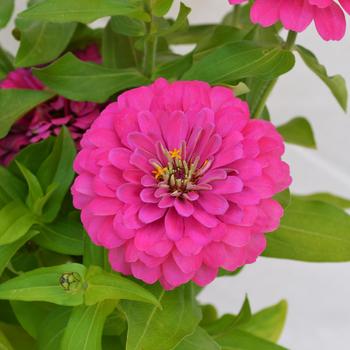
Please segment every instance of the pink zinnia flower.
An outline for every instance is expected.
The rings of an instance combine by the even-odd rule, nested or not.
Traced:
[[[283,140],[271,123],[260,120],[249,120],[248,104],[234,97],[230,89],[222,87],[210,87],[207,83],[195,81],[169,83],[163,79],[159,79],[152,85],[131,90],[120,95],[117,102],[110,104],[83,137],[81,144],[82,148],[75,161],[75,171],[79,174],[72,188],[74,206],[82,210],[82,221],[93,242],[109,249],[109,257],[112,268],[126,275],[131,275],[150,284],[159,280],[165,289],[172,289],[191,280],[203,287],[214,279],[220,268],[232,271],[245,264],[254,262],[264,249],[266,244],[264,234],[277,228],[284,209],[271,197],[288,187],[291,182],[288,165],[281,160],[284,149]]]
[[[69,129],[78,147],[83,133],[89,128],[100,112],[101,108],[98,104],[89,102],[75,102],[59,96],[51,100],[38,106],[15,123],[6,137],[0,140],[0,164],[7,165],[21,149],[30,144],[38,142],[47,138],[52,135],[57,135],[63,125]],[[41,90],[45,89],[44,85],[33,75],[30,69],[19,68],[14,71],[9,73],[5,80],[0,83],[0,88],[5,89],[22,89]],[[91,45],[86,49],[75,52],[76,56],[82,60],[91,62],[100,63],[101,59],[98,49],[96,45]]]
[[[258,23],[264,27],[270,26],[280,21],[286,29],[298,32],[302,32],[314,21],[318,32],[323,39],[327,41],[332,40],[340,40],[344,37],[346,29],[346,19],[344,14],[344,10],[350,15],[350,0],[341,0],[337,1],[331,0],[255,0],[251,10],[251,19],[253,23]],[[245,2],[247,0],[229,0],[230,4],[237,4]]]

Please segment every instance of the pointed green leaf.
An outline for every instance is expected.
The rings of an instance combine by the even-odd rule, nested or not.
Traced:
[[[113,94],[123,90],[145,84],[149,81],[135,69],[122,69],[118,70],[105,67],[93,63],[83,62],[78,59],[71,53],[68,53],[61,58],[47,67],[39,69],[34,69],[34,75],[40,79],[46,85],[60,94],[68,98],[79,101],[104,102]],[[92,85],[95,88],[91,89]]]
[[[171,291],[166,292],[158,285],[152,286],[147,288],[157,297],[158,301],[162,306],[162,310],[156,306],[134,302],[123,301],[121,305],[128,321],[128,334],[126,350],[168,350],[172,349],[181,342],[183,338],[193,333],[197,326],[201,317],[200,309],[195,300],[192,285],[188,284]]]
[[[191,8],[187,7],[184,3],[181,2],[179,12],[173,24],[168,28],[157,33],[158,36],[166,36],[175,32],[179,30],[185,26],[188,25],[188,16],[191,12]]]
[[[151,0],[152,12],[154,16],[162,17],[167,14],[171,7],[173,3],[173,0]]]
[[[25,184],[9,171],[7,168],[0,166],[0,188],[5,192],[8,197],[8,199],[11,199],[20,201],[24,201],[26,196],[27,189]]]
[[[221,347],[215,342],[213,338],[210,337],[206,331],[201,328],[197,328],[194,333],[184,338],[179,345],[174,348],[174,350],[197,350],[201,349],[202,350],[221,350]]]
[[[277,128],[279,132],[283,137],[286,142],[306,147],[312,148],[316,148],[316,143],[311,125],[307,119],[303,117],[297,117],[282,125]]]
[[[5,27],[9,21],[12,15],[14,8],[14,0],[0,0],[0,29]]]
[[[48,91],[12,89],[0,89],[0,138],[6,136],[12,125],[21,117],[35,107],[40,104],[48,100],[54,96],[54,93]]]

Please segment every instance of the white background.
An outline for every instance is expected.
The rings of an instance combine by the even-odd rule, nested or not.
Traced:
[[[248,292],[254,311],[287,298],[289,304],[289,313],[286,327],[280,343],[292,350],[346,350],[350,348],[350,264],[315,264],[260,258],[258,262],[245,268],[239,276],[234,278],[220,278],[207,288],[201,297],[202,301],[214,303],[221,313],[238,311],[246,293]],[[323,190],[328,190],[350,198],[350,116],[342,111],[325,86],[299,60],[293,71],[281,78],[269,102],[270,111],[274,122],[280,124],[297,115],[307,116],[313,124],[318,144],[318,151],[311,151],[296,147],[288,146],[285,159],[291,164],[294,181],[293,188],[295,192],[306,193]],[[297,38],[298,42],[312,50],[327,67],[331,74],[342,74],[350,85],[350,31],[342,42],[323,42],[312,27]],[[226,0],[187,0],[186,3],[192,7],[191,22],[196,23],[214,22],[219,20],[230,8]],[[0,43],[14,53],[18,44],[11,38],[10,28],[0,32]],[[18,9],[24,8],[25,0],[17,0]]]

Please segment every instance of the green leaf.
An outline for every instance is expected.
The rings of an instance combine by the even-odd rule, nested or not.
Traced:
[[[30,230],[23,236],[19,239],[9,244],[3,245],[0,246],[0,277],[10,261],[11,259],[22,246],[40,232],[34,230]]]
[[[0,188],[5,192],[9,199],[17,200],[20,201],[24,201],[25,199],[26,194],[27,190],[25,184],[14,175],[6,168],[0,166],[0,177],[1,179],[0,184]]]
[[[61,207],[61,205],[66,194],[69,189],[74,177],[73,163],[76,153],[75,145],[68,130],[66,128],[62,128],[60,134],[56,139],[51,153],[41,165],[38,171],[38,178],[46,193],[50,191],[50,186],[55,183],[56,189],[48,199],[43,210],[44,210],[42,217],[45,222],[50,222],[55,219]]]
[[[27,334],[22,328],[16,325],[1,323],[0,321],[0,329],[6,337],[13,347],[14,350],[18,350],[22,349],[29,350],[37,350],[36,345],[34,339]],[[9,350],[5,348],[4,350]]]
[[[248,322],[239,326],[240,329],[245,331],[256,336],[272,342],[277,342],[281,335],[286,320],[287,312],[287,302],[283,300],[277,304],[262,310],[252,316]]]
[[[137,37],[142,36],[146,34],[146,26],[144,22],[140,20],[130,18],[126,16],[115,16],[111,18],[111,24],[112,30],[116,33],[121,34],[126,36]]]
[[[11,301],[11,307],[15,314],[18,321],[25,331],[31,336],[36,339],[41,331],[41,325],[42,321],[53,308],[53,304],[34,302]]]
[[[228,334],[215,338],[215,339],[222,348],[222,350],[288,350],[285,348],[248,333],[240,330],[235,330]]]
[[[200,309],[195,300],[192,285],[188,284],[180,287],[172,291],[166,292],[158,285],[147,287],[157,297],[158,301],[162,306],[162,310],[155,306],[134,302],[122,301],[121,306],[128,320],[128,334],[126,350],[168,350],[172,349],[181,342],[183,338],[193,333],[197,326],[201,317]]]
[[[61,254],[74,255],[78,256],[83,254],[83,239],[86,234],[80,222],[66,218],[58,218],[58,220],[50,224],[41,224],[35,227],[41,233],[34,240],[38,245],[42,247]]]
[[[287,189],[275,195],[274,198],[276,200],[281,204],[284,209],[286,209],[289,205],[291,201],[291,194],[289,189]]]
[[[329,76],[325,67],[319,63],[316,56],[310,51],[299,45],[295,47],[306,65],[326,84],[344,111],[347,111],[348,93],[345,79],[341,75]]]
[[[171,7],[173,3],[173,0],[151,0],[151,4],[152,10],[153,15],[158,17],[162,17],[167,14]]]
[[[140,10],[129,1],[119,0],[89,0],[88,7],[86,1],[87,0],[74,0],[73,2],[70,0],[45,0],[47,1],[37,3],[19,15],[19,18],[24,18],[34,20],[50,21],[56,23],[76,22],[89,23],[97,19],[108,16],[121,15],[135,16],[137,17],[141,16],[147,19],[143,11]]]
[[[286,142],[306,147],[312,148],[316,149],[316,143],[311,125],[306,118],[302,117],[297,117],[282,125],[277,128],[279,132],[283,137]]]
[[[14,0],[0,0],[0,29],[5,27],[8,23],[12,15],[14,8]]]
[[[194,79],[203,80],[213,84],[218,83],[229,83],[249,77],[258,77],[261,79],[271,80],[287,72],[294,66],[295,60],[294,56],[291,52],[275,48],[269,49],[259,46],[252,42],[231,43],[216,49],[193,64],[191,69],[184,74],[183,79],[192,80]]]
[[[123,299],[134,300],[154,304],[156,308],[160,306],[155,296],[144,288],[132,281],[115,273],[106,272],[97,266],[91,266],[88,271],[86,278],[87,284],[88,284],[85,295],[85,303],[88,305],[92,305],[107,299]]]
[[[117,305],[117,301],[113,300],[106,300],[92,306],[88,306],[82,305],[74,308],[71,315],[62,339],[61,348],[67,350],[102,350],[102,335],[104,324],[108,315],[111,314]]]
[[[0,349],[5,350],[14,350],[12,346],[9,341],[5,335],[1,330],[0,328]]]
[[[104,247],[95,245],[91,240],[89,236],[85,233],[84,238],[83,261],[84,265],[88,267],[91,266],[97,266],[101,267],[106,271],[110,270],[110,267],[108,261],[108,252]]]
[[[271,234],[267,235],[268,243],[263,256],[270,257],[296,260],[316,262],[338,262],[350,260],[350,216],[345,212],[339,208],[328,203],[312,200],[302,199],[299,197],[293,197],[290,205],[286,210],[280,226],[278,230]]]
[[[170,61],[157,66],[153,75],[152,79],[155,79],[159,77],[162,77],[166,79],[177,79],[183,75],[192,65],[193,61],[193,57],[192,54],[188,54],[190,55],[180,56],[180,57]]]
[[[197,328],[194,333],[184,338],[179,345],[174,348],[174,350],[197,350],[201,349],[202,350],[221,350],[221,347],[215,342],[213,338],[210,337],[206,331],[201,328]]]
[[[6,51],[1,48],[1,45],[0,48],[0,79],[4,79],[10,71],[14,70],[14,68],[12,62],[12,56]]]
[[[187,7],[184,3],[181,2],[179,12],[177,17],[174,23],[168,28],[157,32],[157,36],[166,36],[175,32],[188,25],[188,16],[191,12],[191,8]]]
[[[0,299],[27,301],[44,301],[62,305],[73,306],[82,304],[84,300],[84,294],[83,285],[86,268],[82,265],[70,263],[58,266],[40,268],[24,273],[19,276],[5,282],[0,285]],[[65,281],[69,278],[69,283]]]
[[[312,200],[320,201],[325,202],[331,204],[340,208],[346,209],[350,208],[350,200],[330,193],[314,193],[314,194],[299,196],[293,195],[296,197],[301,199]]]
[[[56,306],[46,317],[42,319],[42,323],[40,325],[40,332],[38,332],[37,343],[38,341],[38,350],[57,350],[61,349],[62,338],[71,314],[72,308],[68,307],[60,306]]]
[[[36,221],[36,219],[31,212],[18,201],[12,201],[0,210],[0,245],[7,245],[19,239],[25,235],[30,229]]]
[[[105,67],[91,63],[83,62],[78,59],[71,53],[68,53],[61,58],[47,67],[40,69],[34,69],[34,75],[40,79],[46,85],[60,94],[70,99],[81,101],[104,102],[113,94],[129,88],[145,84],[149,81],[135,69],[122,69],[118,70]],[[91,89],[92,85],[95,88]]]
[[[65,50],[73,35],[77,25],[76,23],[64,23],[62,24],[58,23],[22,21],[16,22],[21,32],[21,37],[20,46],[16,56],[15,63],[16,67],[29,67],[50,62],[56,58]]]
[[[13,124],[20,118],[25,114],[38,105],[50,99],[54,96],[54,93],[48,91],[12,89],[0,89],[0,138],[5,137]]]

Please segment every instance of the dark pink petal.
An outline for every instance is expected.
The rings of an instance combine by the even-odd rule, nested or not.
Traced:
[[[118,198],[123,202],[125,203],[132,204],[139,203],[140,201],[140,197],[139,197],[141,189],[139,185],[129,183],[125,183],[118,187],[118,188],[116,193]]]
[[[166,234],[169,239],[173,241],[176,241],[183,237],[184,231],[184,221],[182,217],[178,215],[176,211],[172,208],[167,211],[167,212],[164,223],[165,229]]]
[[[148,224],[157,220],[164,216],[166,209],[160,208],[157,205],[153,204],[146,204],[141,207],[141,208],[139,212],[139,218],[143,223]]]
[[[223,196],[215,194],[211,192],[202,192],[198,201],[204,210],[213,215],[223,215],[227,210],[229,206],[227,201]]]
[[[176,198],[174,204],[174,206],[178,214],[183,217],[188,217],[192,215],[194,211],[194,209],[193,204],[189,201],[185,199],[182,199]]]
[[[125,148],[113,148],[109,153],[109,154],[108,158],[112,165],[119,169],[124,170],[131,167],[130,162],[130,158],[132,153],[129,149]]]
[[[236,193],[242,191],[243,187],[243,183],[241,179],[239,177],[235,176],[228,176],[226,180],[218,181],[217,181],[212,184],[213,188],[213,192],[217,194],[223,194],[223,195],[231,193]]]

